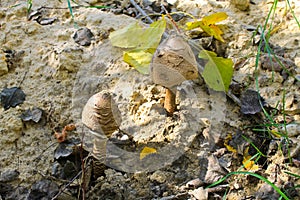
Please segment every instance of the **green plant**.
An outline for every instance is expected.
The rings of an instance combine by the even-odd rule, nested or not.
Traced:
[[[27,0],[27,14],[29,14],[31,10],[32,6],[32,0]]]
[[[267,179],[266,178],[262,176],[252,172],[242,171],[237,171],[235,172],[231,172],[229,173],[221,179],[206,187],[209,188],[213,187],[215,186],[226,180],[228,178],[233,175],[249,175],[257,178],[265,182],[271,186],[276,191],[281,195],[281,197],[285,199],[285,200],[289,200],[289,198],[275,185]]]
[[[258,25],[255,35],[260,33],[260,38],[255,57],[255,83],[256,89],[259,95],[260,91],[258,79],[259,75],[259,62],[262,52],[266,52],[272,63],[272,56],[274,57],[276,62],[278,62],[284,71],[290,76],[294,78],[299,81],[283,64],[273,51],[270,46],[269,41],[272,35],[273,23],[275,15],[277,8],[278,0],[275,0],[272,5],[263,26]],[[283,116],[283,123],[277,123],[274,118],[277,113],[268,112],[263,106],[263,103],[260,99],[260,103],[266,120],[264,123],[252,126],[254,132],[255,131],[267,132],[270,139],[274,137],[274,136],[283,138],[285,144],[288,151],[289,162],[293,161],[292,160],[288,146],[289,144],[289,139],[286,127],[287,123],[285,109],[285,90],[283,90],[282,101],[281,99],[282,107],[281,113]],[[263,181],[271,186],[276,191],[281,195],[280,199],[284,199],[288,200],[290,198],[285,193],[270,181],[266,178],[254,172],[244,171],[240,171],[246,166],[242,166],[236,171],[229,173],[221,179],[213,183],[206,188],[214,187],[224,181],[228,178],[233,175],[249,175],[257,178]],[[266,157],[258,147],[254,145],[252,141],[243,135],[243,138],[258,152],[245,163],[255,159],[254,164],[262,157]],[[294,12],[291,7],[289,0],[286,0],[286,4],[293,16],[300,30],[300,24]],[[285,171],[285,173],[299,179],[300,175]],[[280,103],[279,101],[274,109],[279,111],[278,107]],[[274,132],[275,129],[279,130],[282,126],[284,131],[280,131]],[[297,185],[293,188],[299,188],[300,185]]]

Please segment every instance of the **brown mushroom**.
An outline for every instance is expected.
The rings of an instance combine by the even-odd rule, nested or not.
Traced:
[[[166,94],[165,99],[164,106],[169,115],[172,115],[176,108],[175,100],[176,98],[176,87],[186,80],[190,80],[198,78],[198,69],[196,60],[193,52],[191,48],[187,42],[180,36],[176,35],[171,35],[163,42],[159,46],[156,51],[154,55],[151,63],[150,68],[151,77],[154,83],[166,87]]]
[[[91,130],[98,133],[102,133],[109,137],[114,131],[118,129],[121,122],[121,115],[116,104],[109,91],[104,90],[92,96],[87,102],[83,109],[82,114],[82,121],[84,124],[86,126]]]
[[[121,122],[121,114],[110,92],[104,90],[92,96],[87,102],[83,109],[82,114],[82,121],[85,126],[89,128],[90,132],[94,135],[93,154],[94,157],[100,160],[105,160],[106,154],[106,144],[108,139],[114,131],[118,130],[119,126]]]

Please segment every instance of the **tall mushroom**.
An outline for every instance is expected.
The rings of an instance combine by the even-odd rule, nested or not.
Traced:
[[[193,52],[191,48],[187,42],[180,36],[176,35],[170,35],[167,39],[160,44],[155,53],[153,57],[152,61],[150,65],[150,71],[151,77],[154,83],[164,86],[166,89],[166,93],[165,97],[164,106],[168,114],[172,115],[176,108],[175,100],[176,98],[176,87],[186,80],[190,80],[198,78],[198,69],[196,60]]]
[[[90,133],[94,135],[93,151],[92,152],[94,157],[104,163],[106,158],[106,144],[108,139],[114,131],[118,129],[121,122],[121,114],[117,107],[116,103],[112,97],[110,92],[104,90],[98,93],[97,93],[91,97],[87,102],[83,109],[82,114],[82,121],[85,126],[89,128]]]

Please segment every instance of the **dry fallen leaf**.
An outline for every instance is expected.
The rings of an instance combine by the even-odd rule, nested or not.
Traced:
[[[140,153],[140,160],[144,159],[145,157],[151,154],[153,154],[157,153],[157,150],[154,148],[148,147],[144,147]]]
[[[252,160],[251,159],[252,156],[248,154],[249,147],[247,147],[244,151],[244,155],[243,155],[244,157],[242,162],[244,166],[245,169],[249,171],[251,170],[252,171],[257,171],[259,168],[259,166],[255,164],[256,163]]]
[[[208,191],[202,187],[199,187],[199,188],[192,190],[194,191],[189,192],[192,196],[198,200],[204,200],[208,199]]]
[[[29,121],[31,120],[35,122],[36,123],[37,123],[41,120],[43,112],[43,110],[39,108],[34,107],[36,108],[26,110],[25,112],[20,115],[22,116],[20,116],[23,121]]]
[[[229,133],[226,137],[224,142],[224,146],[225,146],[227,150],[233,153],[237,153],[237,150],[233,147],[230,145],[229,144],[229,143],[232,139],[232,134]]]
[[[244,114],[255,114],[261,111],[263,105],[264,107],[265,103],[263,99],[257,91],[250,89],[249,89],[242,93],[241,98],[241,112]]]
[[[15,107],[20,104],[22,104],[25,100],[26,95],[25,94],[20,88],[16,87],[11,87],[13,88],[7,88],[3,89],[0,93],[0,96],[1,102],[5,110],[9,109],[11,107]]]
[[[63,129],[61,133],[55,132],[55,134],[54,135],[59,143],[65,142],[67,139],[67,131],[71,131],[75,130],[76,126],[73,124],[69,124],[67,125],[63,128]]]

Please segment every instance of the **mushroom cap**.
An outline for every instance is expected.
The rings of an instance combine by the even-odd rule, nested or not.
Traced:
[[[150,71],[151,77],[154,83],[159,84],[168,88],[171,88],[180,84],[186,80],[190,80],[195,79],[199,76],[198,71],[197,63],[193,52],[191,48],[187,42],[180,36],[176,35],[172,35],[160,44],[155,53],[153,57],[152,61],[150,65]]]
[[[121,122],[121,114],[116,104],[116,103],[112,97],[110,92],[104,90],[98,93],[97,93],[91,97],[90,98],[87,102],[83,109],[82,114],[82,120],[83,124],[91,130],[97,133],[101,134],[105,134],[106,136],[110,136],[114,131],[118,129]]]

